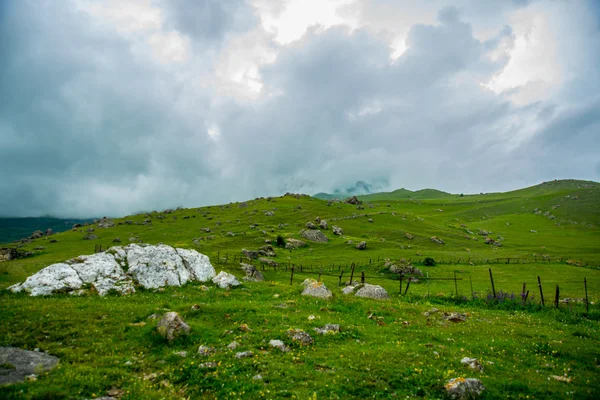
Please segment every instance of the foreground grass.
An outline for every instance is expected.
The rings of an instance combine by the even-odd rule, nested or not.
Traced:
[[[564,398],[591,399],[600,397],[599,366],[600,331],[598,310],[586,317],[580,308],[573,311],[529,308],[505,310],[467,303],[457,304],[444,298],[399,297],[383,302],[342,296],[336,287],[333,301],[301,297],[301,286],[270,282],[251,283],[229,292],[212,287],[206,292],[194,284],[161,292],[144,291],[128,297],[74,297],[66,295],[47,298],[32,298],[19,295],[0,294],[0,345],[42,350],[61,357],[60,367],[37,381],[0,388],[1,398],[90,398],[106,394],[111,389],[120,389],[124,399],[199,398],[384,398],[395,397],[442,398],[444,382],[458,376],[480,378],[488,390],[483,398]],[[313,346],[303,347],[292,345],[292,352],[284,353],[268,347],[269,339],[280,339],[289,343],[285,333],[288,328],[301,328],[313,334],[312,328],[337,322],[343,331],[336,335],[316,336]],[[156,321],[147,317],[169,310],[178,311],[192,327],[192,335],[170,344],[164,342],[155,331]],[[466,312],[469,316],[466,323],[448,323],[437,314],[427,317],[422,314],[434,307],[446,311]],[[469,370],[460,364],[461,357],[477,357],[484,365],[484,373]],[[236,351],[253,350],[254,358],[238,359],[225,347],[234,340],[242,344]],[[217,354],[203,358],[196,353],[201,344],[221,349]],[[218,363],[217,369],[202,369],[198,364],[210,361]],[[569,377],[570,383],[554,380],[553,375]],[[243,323],[252,328],[248,333],[239,328]],[[187,350],[187,358],[174,353]],[[193,304],[199,304],[199,310],[191,310]],[[263,380],[253,380],[258,373]]]

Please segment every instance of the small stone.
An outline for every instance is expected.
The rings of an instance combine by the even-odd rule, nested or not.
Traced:
[[[261,380],[263,379],[262,375],[259,374],[252,377],[254,378],[251,379],[256,380]]]
[[[483,367],[479,361],[475,358],[474,358],[465,357],[461,359],[461,364],[469,366],[471,369],[478,370],[478,371],[483,372]]]
[[[239,344],[241,343],[236,342],[238,341],[234,341],[228,345],[227,348],[230,350],[234,350],[241,345]]]
[[[217,368],[217,363],[215,362],[205,362],[207,363],[203,363],[199,364],[199,368],[206,369],[212,369]]]
[[[187,357],[187,351],[179,351],[174,353],[179,356],[184,358]]]
[[[301,345],[309,345],[313,343],[314,341],[312,337],[307,333],[302,330],[298,329],[291,329],[287,331],[287,336],[291,337],[292,341],[299,343]]]
[[[215,349],[214,348],[203,345],[200,345],[198,349],[198,354],[203,357],[208,356],[215,353]]]
[[[246,351],[242,352],[239,352],[235,354],[235,358],[237,359],[253,357],[253,352],[251,351]]]
[[[367,247],[367,243],[365,241],[361,241],[360,243],[356,245],[356,249],[361,250],[365,250]]]
[[[455,378],[448,381],[445,386],[445,389],[451,399],[460,400],[468,400],[475,399],[482,394],[485,389],[482,383],[478,379],[470,378],[466,378],[458,377],[460,378]]]
[[[326,324],[326,325],[320,328],[314,328],[314,331],[318,334],[322,335],[329,334],[334,334],[339,333],[340,329],[340,325],[338,324]]]
[[[283,341],[279,340],[270,340],[269,343],[270,346],[278,349],[283,352],[288,352],[289,350],[289,348],[285,345]]]

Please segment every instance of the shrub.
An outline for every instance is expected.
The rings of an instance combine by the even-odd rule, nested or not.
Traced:
[[[276,246],[281,247],[285,247],[286,244],[284,238],[280,235],[278,235],[276,239]]]
[[[434,259],[430,257],[426,257],[423,262],[423,265],[426,266],[435,266],[436,264]]]

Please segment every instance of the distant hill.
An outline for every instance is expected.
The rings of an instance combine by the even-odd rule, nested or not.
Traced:
[[[357,181],[355,186],[340,190],[339,188],[332,193],[323,193],[323,192],[313,195],[313,197],[323,200],[328,200],[336,198],[340,199],[344,199],[353,196],[358,196],[365,195],[377,192],[378,185],[371,184],[363,181]]]
[[[54,233],[67,231],[71,228],[73,224],[80,223],[80,224],[92,222],[94,219],[64,219],[48,217],[9,218],[0,218],[0,243],[8,243],[29,236],[36,230],[46,231],[48,228],[52,229]]]

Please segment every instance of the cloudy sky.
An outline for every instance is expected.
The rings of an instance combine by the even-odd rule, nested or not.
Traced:
[[[456,193],[505,191],[557,178],[600,180],[600,7],[595,0],[149,0],[0,0],[0,216],[117,216],[144,210],[223,203],[292,191],[312,194],[351,186],[360,179],[384,189],[431,187]]]

